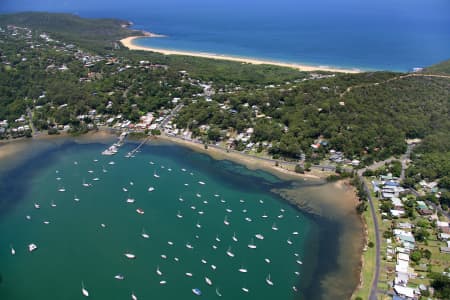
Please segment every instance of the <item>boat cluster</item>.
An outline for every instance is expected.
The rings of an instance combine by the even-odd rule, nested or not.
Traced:
[[[234,223],[249,224],[258,218],[269,224],[267,228],[271,235],[280,235],[279,229],[274,221],[283,219],[285,211],[281,209],[271,217],[265,213],[258,215],[249,215],[250,205],[245,205],[246,201],[240,198],[239,203],[243,205],[239,210],[245,217],[239,221],[234,208],[228,205],[226,200],[218,194],[207,196],[203,195],[201,187],[208,185],[205,181],[198,180],[182,183],[185,188],[195,185],[194,190],[190,187],[184,194],[173,200],[179,206],[176,214],[181,226],[191,226],[190,219],[195,215],[202,216],[206,214],[206,207],[210,202],[215,204],[224,206],[223,220],[218,220],[221,224],[217,224],[219,229],[211,245],[213,250],[217,250],[222,246],[227,249],[224,254],[230,258],[235,260],[241,257],[247,257],[255,252],[257,248],[271,242],[266,232],[255,232],[245,240],[250,239],[246,246],[248,253],[233,252],[233,247],[243,249],[239,244],[241,237],[237,233],[239,226],[235,227],[236,232],[232,229]],[[154,182],[146,188],[148,193],[155,191],[158,187],[157,182],[162,177],[161,168],[171,173],[172,169],[160,166],[158,172],[154,162],[149,163],[154,167],[153,174]],[[121,187],[122,192],[128,193],[125,203],[133,205],[137,202],[128,192],[135,186],[134,181],[130,181]],[[284,237],[288,246],[293,245],[299,233],[295,231]],[[166,286],[167,282],[159,264],[156,267],[156,274],[160,277],[159,284]],[[199,240],[203,226],[198,219],[193,230],[197,232],[194,239]],[[224,237],[222,242],[221,236],[225,231],[229,231],[233,232],[228,247]],[[130,251],[122,253],[127,260],[137,260],[137,255]],[[207,286],[214,286],[213,280],[205,274],[200,276]],[[197,249],[197,243],[189,241],[184,244],[187,251]],[[265,277],[265,283],[269,286],[276,285],[268,271]],[[151,235],[143,227],[140,236],[144,239],[151,239]],[[89,292],[82,281],[81,290],[83,296],[89,297]],[[241,274],[252,273],[248,269],[242,265],[237,270]],[[198,296],[204,294],[200,288],[194,287],[191,292]],[[62,178],[58,176],[58,192],[66,192],[65,188],[60,184]],[[114,275],[115,280],[125,280],[125,275],[121,273]],[[86,188],[94,187],[93,183],[88,183],[83,179],[82,186]],[[135,208],[136,214],[145,215],[144,208]],[[34,251],[38,246],[32,242],[28,247],[30,252]],[[302,264],[298,253],[294,253],[296,264]],[[271,257],[264,257],[264,261],[267,266],[272,263]],[[193,179],[194,174],[182,167],[181,172],[185,172]],[[249,293],[250,289],[244,284],[241,289],[243,293]],[[221,298],[222,294],[217,286],[214,293]],[[193,272],[184,272],[185,277],[194,277]],[[216,271],[218,265],[210,264],[211,271]],[[41,209],[40,203],[34,203],[34,209]],[[159,256],[165,261],[169,257],[163,253]],[[203,257],[200,262],[205,265],[209,262]],[[174,262],[180,262],[180,257],[173,257]],[[132,291],[131,298],[137,300],[136,294]],[[74,195],[73,201],[79,202],[80,198]],[[15,250],[11,245],[11,254],[15,256]],[[169,240],[167,244],[174,247],[174,242]],[[108,170],[102,166],[102,172],[107,174]],[[294,284],[291,289],[297,293],[297,288]],[[91,181],[100,181],[100,177],[95,177]],[[56,203],[51,201],[50,207],[56,207]],[[259,206],[264,204],[264,200],[259,200]],[[101,228],[106,228],[107,224],[101,223]],[[112,166],[116,163],[111,160],[108,164]],[[88,170],[88,174],[94,174],[94,170]],[[26,219],[31,221],[31,216],[27,214]],[[44,224],[50,224],[49,220],[44,220]],[[184,218],[184,214],[189,214],[189,218]],[[255,270],[254,273],[261,273],[261,270]],[[300,274],[297,270],[294,275],[299,276]],[[200,249],[201,253],[207,249]],[[99,162],[95,158],[94,162]],[[257,205],[255,201],[252,205]],[[78,161],[73,163],[77,165]]]

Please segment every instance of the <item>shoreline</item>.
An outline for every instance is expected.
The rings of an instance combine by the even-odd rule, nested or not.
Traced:
[[[278,61],[261,59],[255,58],[234,56],[203,52],[179,50],[175,50],[143,46],[135,45],[135,40],[145,37],[149,37],[153,38],[160,37],[164,37],[166,36],[143,31],[144,36],[131,36],[120,40],[123,46],[131,50],[137,50],[154,52],[163,54],[164,55],[180,55],[204,58],[237,62],[247,64],[262,65],[264,64],[291,68],[306,72],[319,71],[345,73],[360,73],[364,71],[356,68],[354,69],[325,66],[317,66],[283,62]]]

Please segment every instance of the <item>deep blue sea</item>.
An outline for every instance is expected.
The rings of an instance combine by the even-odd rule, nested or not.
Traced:
[[[0,12],[36,10],[41,11],[64,11],[87,17],[117,17],[133,21],[137,28],[168,35],[165,39],[149,39],[140,43],[154,47],[207,52],[299,63],[368,69],[406,71],[416,67],[427,66],[450,58],[450,0],[380,0],[374,1],[346,0],[339,1],[325,0],[181,0],[130,0],[126,1],[86,0],[2,0],[0,4]]]

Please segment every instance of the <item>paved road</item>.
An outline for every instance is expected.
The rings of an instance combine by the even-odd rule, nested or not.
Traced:
[[[358,175],[360,180],[363,182],[364,190],[366,191],[371,212],[374,225],[375,235],[376,258],[375,271],[370,291],[369,300],[377,300],[377,287],[379,278],[380,268],[380,240],[379,227],[378,220],[376,216],[376,209],[374,206],[370,191],[362,175]]]

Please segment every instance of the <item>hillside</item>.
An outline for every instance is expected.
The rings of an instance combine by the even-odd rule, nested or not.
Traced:
[[[450,60],[449,60],[442,62],[428,67],[423,70],[424,73],[433,74],[439,74],[446,75],[450,75]]]
[[[59,13],[23,12],[25,13],[7,14],[0,15],[0,26],[5,26],[11,24],[21,27],[26,27],[43,32],[51,33],[54,38],[70,41],[77,44],[100,50],[105,49],[111,49],[113,46],[113,42],[125,37],[132,35],[142,35],[140,31],[131,30],[126,27],[129,22],[115,19],[93,19],[83,18],[71,14]]]

